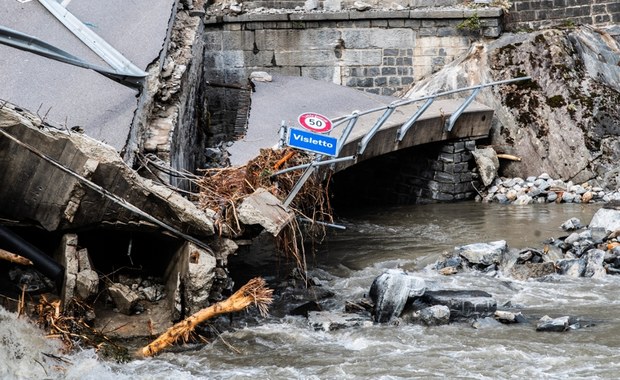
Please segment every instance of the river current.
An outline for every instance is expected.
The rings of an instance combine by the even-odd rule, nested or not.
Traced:
[[[544,315],[555,317],[569,315],[593,323],[590,327],[561,333],[535,332],[535,324],[503,325],[490,320],[474,329],[468,322],[432,327],[417,325],[371,325],[326,332],[312,330],[304,317],[269,318],[258,325],[224,333],[214,343],[191,350],[164,353],[158,357],[121,364],[99,360],[91,349],[63,356],[54,341],[42,338],[42,332],[0,308],[0,378],[101,379],[409,379],[456,378],[479,379],[517,378],[555,379],[574,378],[617,378],[620,370],[620,276],[607,276],[602,279],[571,278],[559,276],[538,280],[519,281],[507,277],[470,272],[444,277],[428,268],[444,252],[451,252],[457,245],[506,239],[510,248],[542,247],[542,240],[567,234],[558,227],[568,219],[576,216],[586,225],[600,205],[564,204],[518,206],[466,203],[422,205],[360,210],[342,217],[337,221],[348,228],[344,231],[334,231],[313,258],[310,273],[336,294],[332,305],[343,308],[346,300],[357,300],[367,293],[374,278],[388,268],[401,267],[425,279],[429,289],[480,289],[492,294],[500,307],[509,304],[534,321]],[[60,355],[62,360],[44,354]]]

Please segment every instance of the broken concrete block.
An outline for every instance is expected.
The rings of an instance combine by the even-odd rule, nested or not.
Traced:
[[[246,225],[253,225],[257,224],[262,226],[268,232],[275,236],[281,231],[284,226],[291,222],[294,217],[294,213],[285,208],[278,198],[265,189],[259,188],[252,194],[245,199],[238,209],[239,220]]]
[[[165,291],[171,310],[178,310],[180,305],[186,306],[180,313],[180,317],[191,314],[209,305],[208,301],[215,278],[216,274],[216,259],[213,253],[198,247],[191,243],[186,242],[176,253],[171,262],[164,275],[166,286]]]
[[[77,254],[77,249],[78,239],[76,234],[66,234],[62,237],[60,245],[55,254],[56,261],[65,268],[64,282],[61,293],[62,306],[66,305],[74,297],[75,293],[77,275],[79,271],[79,266]]]
[[[120,313],[128,315],[132,315],[132,310],[140,299],[140,295],[127,286],[119,283],[115,283],[108,287],[108,291],[116,307]]]
[[[85,270],[89,270],[93,269],[93,266],[89,256],[88,251],[86,248],[84,248],[77,251],[78,267],[80,272]]]
[[[95,271],[91,269],[87,269],[79,272],[76,277],[76,290],[77,294],[81,299],[86,300],[97,295],[99,287],[99,276]]]

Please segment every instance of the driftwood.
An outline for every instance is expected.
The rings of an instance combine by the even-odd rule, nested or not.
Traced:
[[[265,280],[259,277],[251,280],[226,300],[219,302],[199,311],[182,321],[173,326],[148,345],[142,348],[139,352],[144,356],[153,356],[180,339],[187,342],[197,325],[209,319],[219,315],[243,310],[252,305],[257,306],[262,316],[267,316],[268,306],[272,301],[272,289],[267,288]]]
[[[0,249],[0,260],[4,260],[18,264],[23,265],[32,265],[33,263],[28,259],[18,255],[2,249]]]
[[[513,161],[521,161],[522,159],[520,157],[508,154],[502,154],[498,153],[497,156],[498,158],[505,159]]]

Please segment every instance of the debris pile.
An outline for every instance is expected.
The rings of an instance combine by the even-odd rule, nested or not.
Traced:
[[[302,174],[303,170],[294,170],[275,175],[280,170],[309,163],[311,158],[308,154],[288,148],[279,150],[262,149],[260,155],[244,166],[204,170],[204,177],[198,181],[200,208],[214,211],[215,225],[220,236],[238,237],[253,233],[252,229],[241,222],[239,216],[239,206],[246,198],[260,189],[265,189],[282,202],[290,193]],[[305,220],[333,223],[333,218],[327,189],[322,183],[328,183],[329,179],[314,175],[306,182],[288,207]],[[294,219],[277,234],[278,249],[288,257],[294,257],[301,265],[303,261],[303,248],[299,243],[299,226]],[[325,231],[323,225],[312,223],[307,233],[318,240],[324,237]]]

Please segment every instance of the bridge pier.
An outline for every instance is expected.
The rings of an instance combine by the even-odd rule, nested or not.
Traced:
[[[472,152],[476,146],[476,141],[471,139],[462,139],[425,144],[397,151],[361,162],[334,175],[332,187],[334,207],[358,206],[364,204],[398,205],[458,201],[472,199],[476,194],[476,190],[480,185]]]

